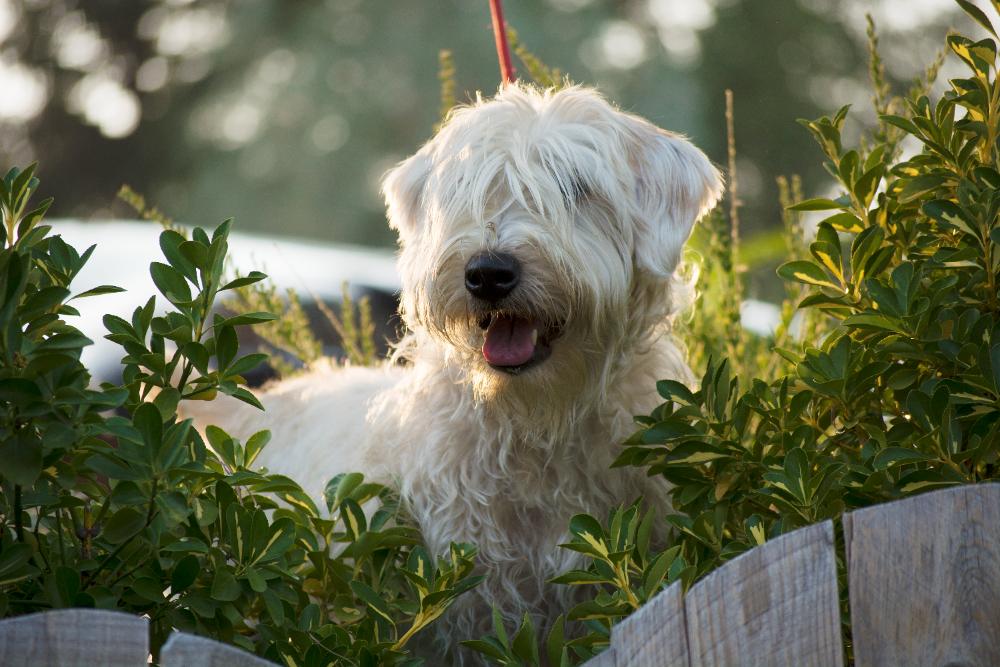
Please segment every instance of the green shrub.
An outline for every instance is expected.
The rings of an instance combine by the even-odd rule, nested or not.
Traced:
[[[947,45],[968,66],[970,77],[950,81],[953,89],[934,105],[925,95],[907,101],[905,115],[881,115],[876,138],[853,149],[843,147],[840,135],[848,110],[804,124],[813,133],[844,193],[835,199],[809,199],[791,207],[797,211],[828,211],[809,247],[811,257],[782,264],[778,275],[811,288],[799,310],[820,311],[837,323],[821,341],[806,340],[804,348],[778,351],[792,361],[793,374],[770,381],[755,379],[747,391],[740,391],[725,361],[710,363],[697,392],[668,381],[658,386],[665,403],[640,421],[643,427],[629,442],[618,464],[643,466],[675,483],[673,502],[682,515],[670,518],[682,536],[685,557],[703,574],[726,559],[774,535],[854,509],[945,486],[996,478],[1000,421],[1000,340],[997,281],[1000,264],[1000,173],[996,171],[1000,115],[995,42],[950,35]],[[905,136],[919,140],[923,151],[906,160],[895,160],[895,148]]]
[[[452,545],[450,557],[436,564],[422,548],[418,532],[397,516],[396,503],[387,490],[356,475],[338,476],[327,485],[327,516],[290,478],[250,469],[270,436],[261,431],[242,444],[214,426],[206,429],[207,442],[176,410],[182,400],[208,400],[220,392],[259,406],[241,376],[265,359],[263,354],[238,355],[235,327],[272,322],[270,313],[250,312],[227,317],[210,314],[217,295],[264,280],[262,272],[225,280],[228,221],[210,234],[195,227],[188,238],[171,225],[159,237],[165,261],[151,264],[151,276],[170,309],[157,317],[155,296],[128,318],[105,316],[108,338],[124,347],[122,386],[105,384],[94,390],[79,353],[90,342],[65,320],[76,313],[71,299],[119,290],[105,285],[71,297],[70,284],[94,249],[79,254],[41,222],[51,199],[29,212],[26,205],[38,183],[31,168],[10,171],[0,184],[4,236],[0,254],[0,545],[0,617],[62,607],[96,607],[148,615],[154,656],[173,628],[205,635],[289,664],[419,664],[406,647],[409,640],[435,620],[456,597],[479,582],[471,575],[476,550],[468,545]],[[381,503],[369,520],[360,507],[375,498]]]
[[[785,532],[857,509],[952,485],[1000,479],[1000,171],[1000,83],[997,79],[997,40],[948,36],[947,46],[967,70],[936,103],[926,96],[940,62],[903,98],[892,98],[882,75],[873,25],[870,34],[878,127],[856,147],[845,147],[841,134],[849,109],[803,124],[819,143],[827,168],[842,190],[838,197],[808,199],[789,207],[786,225],[801,212],[825,212],[805,255],[778,268],[805,322],[800,338],[788,335],[793,309],[786,307],[775,339],[760,339],[718,323],[737,314],[704,307],[686,327],[693,359],[705,359],[701,384],[693,389],[666,379],[656,386],[664,402],[650,414],[638,418],[640,429],[626,444],[615,465],[641,467],[674,485],[665,549],[649,552],[646,523],[636,506],[616,511],[605,522],[584,515],[573,518],[571,548],[588,555],[588,568],[559,576],[555,582],[595,587],[595,597],[568,612],[568,618],[585,621],[585,629],[570,641],[563,640],[561,626],[550,640],[564,643],[549,654],[551,664],[575,664],[607,644],[611,626],[673,579],[689,585],[734,557]],[[708,266],[700,284],[702,305],[724,303],[738,265],[723,214],[718,210],[707,220]],[[499,633],[474,646],[501,665],[539,665],[532,652],[506,641]],[[988,19],[968,2],[959,4],[996,38]],[[903,160],[898,156],[903,141],[917,141],[921,152]]]

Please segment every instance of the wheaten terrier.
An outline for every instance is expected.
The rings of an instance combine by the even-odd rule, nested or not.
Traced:
[[[666,378],[690,381],[690,371],[670,335],[670,318],[678,298],[673,275],[692,225],[720,197],[720,175],[703,153],[681,137],[615,108],[592,89],[575,87],[549,91],[515,83],[489,99],[455,109],[434,138],[387,174],[383,186],[391,225],[398,233],[403,317],[408,329],[391,362],[380,368],[321,369],[280,383],[261,394],[266,414],[235,410],[216,420],[239,436],[268,427],[274,436],[260,463],[294,478],[318,498],[327,480],[339,472],[357,471],[396,487],[433,552],[444,553],[451,541],[476,543],[487,581],[440,622],[450,640],[478,637],[487,630],[491,604],[513,619],[528,611],[544,618],[566,611],[567,589],[545,582],[577,564],[577,555],[556,545],[567,540],[568,519],[580,512],[604,518],[610,508],[642,496],[663,502],[666,486],[636,469],[608,469],[621,442],[634,431],[633,417],[657,405],[655,381]]]

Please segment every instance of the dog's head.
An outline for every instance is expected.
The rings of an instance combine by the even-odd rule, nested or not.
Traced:
[[[555,383],[586,382],[589,369],[603,368],[609,355],[621,354],[621,342],[638,338],[668,311],[668,285],[694,221],[718,200],[722,179],[704,154],[683,138],[615,108],[593,90],[579,87],[544,91],[517,83],[501,91],[497,97],[455,110],[435,137],[388,173],[383,185],[391,226],[399,232],[403,314],[408,326],[445,344],[484,395],[516,386],[554,387]]]

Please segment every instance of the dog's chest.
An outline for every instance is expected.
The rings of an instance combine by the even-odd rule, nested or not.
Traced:
[[[507,560],[552,562],[560,544],[565,541],[569,519],[577,513],[589,513],[603,518],[610,507],[631,501],[641,492],[632,472],[608,469],[614,454],[613,442],[620,436],[608,425],[589,419],[577,432],[563,433],[559,441],[535,434],[528,435],[478,419],[462,428],[453,422],[450,430],[426,433],[421,440],[420,454],[403,463],[398,477],[403,495],[431,547],[439,553],[445,551],[451,541],[476,543],[483,561],[497,564]]]

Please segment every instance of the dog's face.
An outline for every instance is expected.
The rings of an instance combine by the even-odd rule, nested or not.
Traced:
[[[606,367],[608,358],[621,352],[621,341],[633,340],[668,310],[668,283],[694,221],[719,198],[720,176],[702,152],[683,139],[612,107],[594,91],[577,87],[548,92],[514,84],[489,100],[455,110],[438,134],[416,154],[387,173],[384,186],[391,224],[399,232],[403,315],[409,327],[439,340],[485,399],[509,391],[546,391],[588,384],[590,375]],[[651,292],[663,301],[661,313],[636,317],[635,309],[649,309]]]

